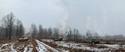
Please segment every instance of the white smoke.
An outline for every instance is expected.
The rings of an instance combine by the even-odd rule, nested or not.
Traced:
[[[61,22],[61,30],[63,31],[67,30],[68,26],[69,15],[68,12],[65,12],[63,18]]]
[[[64,10],[64,15],[62,21],[62,30],[65,31],[66,30],[68,25],[69,15],[68,9],[65,5]]]
[[[64,33],[67,29],[68,31],[69,25],[68,24],[69,16],[68,7],[66,5],[64,0],[60,0],[61,5],[62,4],[61,8],[62,6],[63,11],[61,15],[61,18],[59,23],[60,23],[58,28],[59,28],[61,33]]]

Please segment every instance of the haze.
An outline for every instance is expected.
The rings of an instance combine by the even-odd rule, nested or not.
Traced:
[[[60,28],[60,26],[62,30],[64,30],[68,28],[75,28],[79,29],[81,33],[84,33],[89,30],[95,32],[102,34],[115,34],[113,35],[120,34],[125,34],[125,9],[124,4],[125,6],[125,0],[0,0],[0,18],[1,18],[7,14],[11,12],[13,12],[16,17],[23,21],[24,25],[28,30],[31,24],[33,23],[38,25],[41,24],[44,26],[42,27],[56,27]]]

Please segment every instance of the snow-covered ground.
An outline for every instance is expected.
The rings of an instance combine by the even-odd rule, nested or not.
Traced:
[[[51,50],[51,52],[59,52],[59,51],[47,45],[42,42],[41,42],[38,40],[35,41],[38,43],[39,49],[41,49],[43,50],[38,52],[45,52],[43,51],[47,52],[48,50],[47,49]]]
[[[96,44],[96,46],[95,47],[91,47],[87,44],[85,43],[81,43],[67,42],[62,41],[54,42],[60,47],[56,48],[53,48],[42,42],[38,40],[35,40],[36,43],[35,48],[33,45],[30,41],[26,42],[28,41],[21,43],[23,42],[19,43],[21,42],[16,43],[18,42],[11,42],[3,44],[0,44],[0,52],[32,52],[34,49],[34,47],[37,51],[38,52],[70,52],[70,50],[66,48],[69,48],[81,50],[82,49],[83,50],[87,50],[97,52],[107,52],[108,51],[109,52],[111,50],[116,50],[120,48],[120,45],[116,44]],[[106,46],[106,48],[100,48],[97,46]],[[123,48],[125,48],[125,45],[123,45]]]
[[[0,52],[32,52],[34,48],[33,49],[33,45],[29,43],[30,44],[22,43],[10,42],[11,43],[0,44],[1,45],[0,48]],[[38,52],[59,52],[59,51],[49,46],[38,40],[35,40],[37,44],[36,47],[35,47]]]
[[[76,43],[70,42],[66,42],[60,41],[62,42],[55,42],[59,45],[58,46],[66,48],[71,48],[78,49],[87,50],[91,51],[100,52],[108,51],[114,49],[119,49],[120,47],[120,45],[116,44],[96,44],[96,46],[104,46],[108,48],[101,48],[95,47],[91,47],[86,44],[82,43],[84,44],[80,43]],[[123,46],[124,46],[124,45],[123,44]]]
[[[37,44],[38,44],[36,48],[38,50],[36,51],[43,52],[47,52],[48,51],[46,47],[45,49],[45,46],[41,44],[41,42],[37,40],[36,39]]]

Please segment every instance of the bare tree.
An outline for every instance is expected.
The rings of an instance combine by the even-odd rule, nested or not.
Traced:
[[[19,38],[23,36],[25,32],[24,29],[22,22],[19,20],[17,20],[16,29],[16,37]]]
[[[4,29],[1,25],[0,27],[0,39],[2,39],[6,38],[5,35],[5,27]]]
[[[92,37],[92,33],[89,31],[86,32],[87,39],[91,39]]]
[[[13,13],[11,13],[7,15],[3,18],[3,24],[6,30],[5,29],[6,36],[10,41],[11,39],[12,34],[13,36],[14,25],[14,21],[15,21]]]
[[[52,29],[50,28],[48,28],[48,38],[52,38]]]
[[[31,27],[31,34],[33,38],[36,38],[36,36],[38,33],[37,28],[35,24],[32,24]]]
[[[79,32],[78,29],[72,29],[74,30],[70,29],[67,33],[67,41],[69,41],[80,42],[82,38],[82,34],[81,36]]]
[[[73,31],[73,35],[74,37],[73,38],[75,42],[80,42],[78,41],[80,38],[80,34],[78,30],[79,29],[74,29]]]
[[[43,30],[42,25],[39,25],[39,31],[37,37],[38,38],[42,38],[43,36]]]
[[[42,37],[44,38],[48,38],[48,32],[46,28],[44,28],[43,31]]]
[[[66,32],[67,34],[66,38],[68,42],[69,41],[72,41],[72,34],[73,34],[72,30],[70,30]]]
[[[53,30],[53,38],[55,39],[59,39],[60,38],[59,33],[59,29],[55,28]]]

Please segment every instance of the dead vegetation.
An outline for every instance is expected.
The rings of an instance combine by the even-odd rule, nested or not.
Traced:
[[[47,40],[44,39],[42,40],[41,41],[54,48],[57,48],[59,46],[54,42],[56,41],[52,40],[48,39],[50,40],[45,39]]]
[[[35,40],[33,38],[31,42],[33,46],[33,52],[38,52],[36,48],[37,44]]]
[[[27,48],[27,45],[31,44],[29,43],[31,42],[26,39],[18,39],[18,42],[15,43],[13,48],[16,49],[17,52],[23,52],[25,48],[26,46]]]

